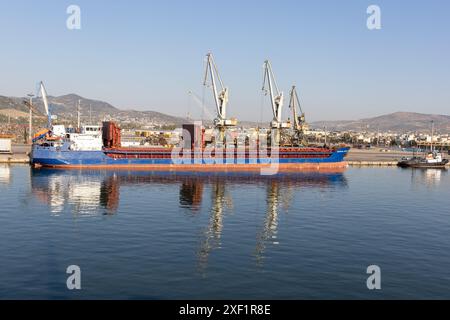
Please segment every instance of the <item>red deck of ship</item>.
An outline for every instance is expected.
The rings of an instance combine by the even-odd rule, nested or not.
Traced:
[[[173,148],[110,148],[105,150],[106,155],[112,158],[121,159],[127,158],[142,159],[168,159],[172,157]],[[310,158],[328,158],[335,150],[324,148],[279,148],[277,157],[282,159],[289,158],[303,158],[301,159]],[[234,158],[247,159],[251,157],[257,157],[258,153],[258,150],[250,150],[246,147],[244,151],[234,149],[230,152],[223,150],[222,158],[232,157]],[[192,151],[192,157],[194,157],[194,153],[201,153],[203,157],[209,158],[216,158],[216,154],[215,150],[211,150],[209,155],[203,153],[205,149],[201,150]],[[259,155],[260,158],[271,157],[271,149],[269,148],[262,152],[268,156]],[[179,153],[181,158],[182,151],[180,149]]]

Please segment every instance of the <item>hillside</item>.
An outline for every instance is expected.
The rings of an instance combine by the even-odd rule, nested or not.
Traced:
[[[24,112],[28,112],[28,108],[24,105],[22,101],[24,99],[20,98],[10,97],[0,96],[0,110],[7,109],[20,111]]]
[[[377,131],[379,130],[385,132],[387,131],[400,132],[408,131],[413,132],[430,132],[431,122],[433,120],[437,131],[446,132],[450,132],[450,116],[446,115],[437,115],[408,112],[397,112],[395,113],[389,114],[376,117],[357,120],[331,121],[320,121],[311,123],[312,128],[323,128],[325,125],[329,130],[342,131]]]
[[[122,110],[106,102],[85,98],[75,94],[70,94],[56,97],[50,96],[48,98],[51,113],[58,116],[58,118],[69,120],[75,120],[77,116],[77,110],[78,102],[80,101],[82,121],[92,118],[92,121],[101,121],[105,119],[114,119],[122,122],[129,123],[135,122],[143,124],[168,125],[179,125],[187,120],[185,119],[153,111]],[[27,108],[22,102],[27,98],[8,97],[0,96],[0,110],[3,110],[2,114],[13,114],[19,116],[24,116],[23,112],[28,112]],[[44,114],[44,107],[42,99],[34,99],[34,104],[36,108],[40,113]],[[12,110],[16,110],[16,113],[12,113]]]
[[[66,95],[55,97],[50,96],[49,100],[51,112],[60,118],[72,121],[76,120],[78,100],[81,102],[81,107],[82,121],[85,122],[92,117],[92,121],[101,121],[105,119],[111,119],[119,121],[124,124],[153,125],[159,126],[163,125],[174,126],[179,126],[187,121],[185,118],[168,115],[160,112],[152,111],[124,110],[103,101],[88,99],[75,94]],[[340,131],[383,131],[404,132],[406,131],[429,132],[431,121],[434,121],[436,130],[442,132],[450,132],[450,116],[446,115],[437,115],[406,112],[397,112],[391,114],[357,120],[331,121],[318,121],[310,124],[312,128],[323,128],[325,125],[329,130]],[[15,117],[25,117],[28,111],[27,107],[22,103],[26,98],[0,96],[0,115]],[[35,99],[34,103],[39,112],[43,114],[44,110],[43,104],[41,99]],[[240,126],[251,127],[258,126],[253,122],[243,121],[238,123]]]
[[[29,116],[29,113],[23,112],[25,111],[20,111],[16,109],[0,109],[0,115],[3,115],[7,117],[16,118],[20,118],[20,117],[24,118]]]
[[[57,97],[49,97],[49,102],[51,105],[52,112],[59,115],[76,116],[77,106],[80,100],[81,112],[83,114],[89,114],[91,108],[98,116],[111,114],[110,115],[116,114],[120,110],[113,106],[108,103],[102,101],[87,99],[75,94],[70,94]],[[43,108],[43,102],[38,100],[40,108]]]

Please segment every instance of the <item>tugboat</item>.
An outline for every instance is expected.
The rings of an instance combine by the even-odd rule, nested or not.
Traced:
[[[402,160],[398,162],[397,166],[404,168],[426,168],[445,169],[445,168],[449,161],[448,159],[443,159],[442,154],[434,150],[433,145],[434,127],[434,123],[432,120],[431,139],[431,149],[425,157],[420,157],[414,156],[411,158],[402,158]]]
[[[442,154],[438,152],[433,151],[429,152],[425,158],[421,157],[404,158],[398,162],[397,166],[404,168],[445,168],[449,161],[448,159],[443,159]]]

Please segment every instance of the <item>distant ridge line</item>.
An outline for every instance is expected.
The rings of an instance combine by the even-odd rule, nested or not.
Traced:
[[[396,132],[429,132],[431,121],[434,121],[437,132],[446,133],[450,133],[450,115],[427,114],[423,113],[402,111],[392,113],[368,118],[356,120],[316,121],[310,123],[311,128],[321,129],[325,126],[328,130],[337,131],[380,131],[385,132],[389,131]],[[96,120],[101,120],[108,117],[113,117],[137,119],[163,124],[180,126],[183,123],[193,121],[182,117],[169,115],[161,112],[151,110],[145,111],[126,109],[120,109],[106,102],[99,100],[85,98],[74,93],[58,96],[50,96],[49,101],[53,108],[52,112],[57,115],[70,120],[76,118],[76,106],[81,99],[81,111],[85,118],[88,116],[92,107],[92,113]],[[28,112],[27,106],[23,105],[23,100],[28,98],[0,96],[0,109],[17,110],[19,116],[24,112]],[[239,121],[239,124],[248,127],[258,125],[258,121]],[[36,100],[35,103],[38,110],[43,113],[43,105],[40,100]]]

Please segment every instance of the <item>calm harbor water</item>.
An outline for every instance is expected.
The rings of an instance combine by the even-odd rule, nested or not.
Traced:
[[[121,171],[72,171],[32,170],[27,166],[0,166],[0,299],[56,299],[102,298],[111,299],[280,299],[353,298],[372,299],[395,298],[450,298],[450,175],[444,170],[405,170],[394,168],[352,168],[340,173],[304,173],[266,177],[238,174],[223,175],[168,174]],[[366,267],[376,264],[381,268],[382,291],[369,291],[366,286]],[[66,286],[66,268],[70,265],[81,266],[82,291],[69,291]]]

